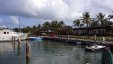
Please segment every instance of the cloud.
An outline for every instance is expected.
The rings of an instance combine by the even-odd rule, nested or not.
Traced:
[[[71,20],[76,19],[74,18],[79,18],[79,17],[83,15],[81,14],[85,11],[89,11],[93,17],[94,16],[99,12],[102,12],[106,14],[110,14],[113,9],[112,6],[113,8],[112,0],[103,0],[105,1],[101,0],[0,0],[0,14],[12,16],[18,16],[29,17],[43,19],[47,20],[56,19]],[[15,21],[16,22],[17,22],[17,18],[16,20],[17,17],[11,17],[11,19]]]
[[[11,21],[15,24],[19,24],[19,17],[17,16],[10,16],[9,19],[10,17],[10,21]]]
[[[20,15],[18,16],[31,17],[39,18],[50,19],[54,19],[52,18],[56,19],[60,18],[64,18],[69,15],[67,14],[68,12],[68,6],[65,4],[67,3],[65,3],[61,0],[20,0],[16,1],[14,0],[10,0],[10,3],[9,0],[0,0],[0,14],[13,15],[17,16]]]
[[[4,19],[0,18],[0,23],[4,21],[2,20]]]
[[[11,26],[18,25],[19,23],[19,21],[18,16],[9,16],[5,17],[0,17],[0,25]]]

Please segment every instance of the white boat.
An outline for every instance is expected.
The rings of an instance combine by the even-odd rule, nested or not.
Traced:
[[[88,51],[97,51],[102,49],[106,47],[107,46],[98,45],[94,45],[92,46],[87,46],[84,48]]]
[[[23,33],[19,32],[16,32],[10,29],[6,28],[1,28],[0,26],[0,41],[12,41],[12,37],[15,37],[15,40],[21,39],[19,40],[25,40],[28,34]]]
[[[30,41],[37,40],[42,40],[42,38],[40,37],[29,37],[28,39],[32,40]]]

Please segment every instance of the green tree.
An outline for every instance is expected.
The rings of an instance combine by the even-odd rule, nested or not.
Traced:
[[[61,22],[58,22],[58,27],[61,28],[65,25],[63,21],[59,21]]]
[[[100,23],[99,25],[98,20],[94,19],[90,20],[93,21],[91,23],[91,27],[95,27],[100,26]]]
[[[83,20],[83,23],[86,24],[87,27],[89,27],[91,23],[91,20],[89,12],[85,12],[81,15],[83,16],[81,20]]]
[[[50,28],[50,23],[46,21],[47,22],[44,22],[43,26],[44,30],[47,30],[47,32]]]
[[[77,19],[73,21],[74,26],[76,27],[77,25],[78,28],[81,27],[80,21],[81,20]]]
[[[105,21],[108,21],[106,20],[105,19],[105,14],[101,13],[98,13],[97,16],[97,20],[100,22],[101,26],[105,26]]]
[[[40,29],[41,28],[41,24],[38,24],[37,29]]]
[[[17,32],[19,32],[19,28],[14,28],[13,30]]]
[[[58,25],[58,21],[57,20],[53,20],[51,23],[51,28],[53,31],[57,31],[56,30],[59,26]]]
[[[33,27],[34,31],[36,28],[35,24]]]
[[[89,12],[85,12],[81,15],[83,16],[81,20],[83,20],[83,23],[86,24],[87,30],[87,34],[89,39],[89,27],[91,23],[91,20]]]

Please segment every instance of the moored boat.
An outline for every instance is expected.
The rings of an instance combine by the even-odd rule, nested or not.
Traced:
[[[42,38],[40,37],[29,37],[29,39],[33,41],[34,40],[42,40]]]
[[[103,49],[107,46],[97,45],[93,45],[91,46],[86,46],[85,49],[87,51],[93,51],[91,52],[95,51],[98,51]]]
[[[0,26],[0,41],[12,41],[12,37],[16,38],[14,39],[16,40],[20,39],[21,40],[25,40],[26,39],[28,34],[19,32],[16,32],[10,29],[6,28],[1,28]]]

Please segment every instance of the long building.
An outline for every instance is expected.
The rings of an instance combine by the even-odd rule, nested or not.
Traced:
[[[94,27],[80,28],[75,28],[74,30],[74,34],[77,35],[92,35],[105,36],[113,36],[113,25],[109,26],[103,27]]]

